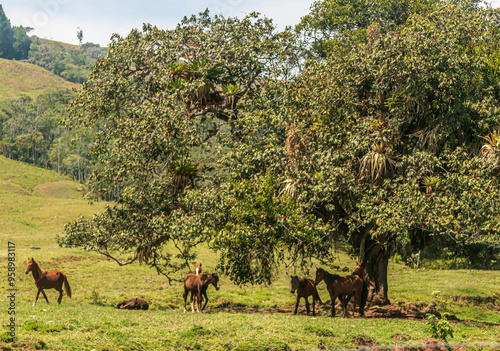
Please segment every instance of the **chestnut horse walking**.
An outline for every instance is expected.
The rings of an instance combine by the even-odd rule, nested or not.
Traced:
[[[297,297],[294,315],[298,314],[297,313],[299,302],[302,297],[304,297],[306,305],[307,315],[309,315],[310,309],[309,304],[308,297],[312,295],[313,303],[313,316],[316,316],[315,309],[316,299],[321,303],[322,303],[317,291],[316,287],[312,279],[304,278],[300,278],[297,276],[291,276],[291,291],[292,295],[297,290]]]
[[[359,316],[364,317],[364,307],[366,303],[368,291],[367,290],[366,282],[357,276],[352,276],[341,277],[335,274],[331,274],[323,269],[317,268],[316,275],[315,285],[319,284],[320,282],[324,280],[327,286],[331,299],[332,308],[331,317],[335,317],[335,302],[338,297],[341,302],[344,317],[347,317],[347,308],[348,296],[354,294],[359,304]]]
[[[43,289],[56,289],[59,293],[58,304],[60,304],[62,299],[63,289],[63,285],[66,292],[67,296],[71,298],[71,289],[65,274],[58,270],[48,272],[40,267],[39,263],[32,258],[29,258],[25,272],[27,275],[31,270],[38,291],[33,306],[35,306],[41,291],[47,303],[49,303],[48,299]]]
[[[194,312],[194,305],[197,300],[197,312],[202,311],[206,306],[208,299],[206,292],[211,283],[218,291],[220,289],[219,282],[219,278],[217,273],[207,274],[198,274],[188,273],[184,280],[184,291],[183,296],[185,304],[184,305],[184,312],[186,312],[186,307],[187,297],[190,291],[191,293],[191,304],[192,312]],[[205,304],[201,309],[201,305],[203,301],[202,294],[205,298]]]

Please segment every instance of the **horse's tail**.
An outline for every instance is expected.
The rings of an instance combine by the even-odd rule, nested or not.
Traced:
[[[368,292],[367,281],[363,279],[363,284],[362,288],[361,299],[359,307],[359,313],[360,317],[364,317],[364,308],[366,304],[368,296]]]
[[[70,298],[72,297],[71,293],[71,289],[67,279],[66,275],[64,275],[64,285],[65,291],[68,297]]]

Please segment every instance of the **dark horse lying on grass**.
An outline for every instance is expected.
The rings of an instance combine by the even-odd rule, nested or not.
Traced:
[[[126,300],[121,302],[114,307],[120,309],[137,310],[148,310],[149,306],[148,302],[142,299],[136,298],[128,300]]]
[[[194,312],[194,305],[197,300],[197,312],[202,311],[207,306],[208,298],[206,292],[210,283],[218,290],[220,289],[219,282],[219,278],[217,273],[207,274],[197,274],[189,273],[184,280],[184,291],[183,295],[184,301],[184,312],[186,312],[186,307],[187,297],[190,291],[191,293],[191,304],[192,312]],[[205,298],[205,303],[201,309],[201,306],[203,299],[202,294]]]
[[[335,317],[335,302],[338,297],[341,302],[344,317],[347,317],[347,304],[348,300],[347,296],[354,294],[358,302],[359,300],[359,316],[364,317],[364,309],[367,299],[368,292],[366,282],[358,276],[352,276],[341,277],[335,274],[331,274],[323,269],[317,268],[315,285],[319,284],[323,279],[325,282],[331,298],[332,309],[331,313],[331,317]]]
[[[321,303],[322,303],[317,291],[316,287],[312,279],[304,278],[300,278],[297,276],[291,276],[291,293],[297,292],[297,297],[294,315],[298,314],[297,313],[299,302],[302,297],[304,297],[306,305],[307,315],[309,315],[310,309],[309,304],[308,297],[312,295],[313,303],[313,316],[316,316],[315,309],[316,299]]]
[[[38,291],[33,306],[35,306],[41,291],[47,303],[49,303],[48,299],[43,289],[56,289],[59,293],[58,304],[60,304],[62,299],[63,289],[63,285],[66,292],[67,296],[71,298],[71,289],[65,274],[58,270],[48,272],[45,270],[41,269],[40,265],[33,258],[29,258],[25,272],[27,275],[31,270]]]

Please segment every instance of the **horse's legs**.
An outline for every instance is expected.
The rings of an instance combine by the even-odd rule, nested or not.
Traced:
[[[350,295],[347,295],[341,299],[341,304],[343,312],[344,318],[347,318],[348,316],[347,305],[350,300]]]
[[[191,305],[192,313],[194,313],[194,303],[195,305],[194,296],[194,292],[191,292],[191,301],[190,299]]]
[[[44,296],[45,299],[48,304],[49,304],[48,298],[47,298],[46,294],[43,289],[41,291],[43,296]]]
[[[197,312],[200,313],[200,307],[202,310],[201,306],[202,300],[202,294],[200,290],[199,290],[197,294]]]
[[[62,299],[63,295],[63,290],[61,286],[59,291],[58,289],[60,296],[59,294],[58,300],[58,304],[61,304]]]
[[[355,293],[353,295],[354,299],[353,304],[353,317],[355,316],[356,306],[358,298],[357,297],[357,291],[355,291]]]
[[[35,306],[37,302],[39,295],[42,290],[40,289],[38,289],[36,296],[35,301],[32,306]]]
[[[335,315],[335,302],[338,296],[337,294],[334,294],[332,298],[331,296],[331,317],[333,318]],[[342,297],[339,297],[339,298],[341,301],[342,303]]]
[[[207,304],[208,300],[207,294],[205,290],[203,293],[204,299],[205,297],[205,302],[203,306],[202,311],[204,310]],[[202,300],[203,302],[203,297]]]
[[[183,293],[184,305],[184,314],[186,311],[186,307],[188,292],[185,288]]]
[[[316,299],[316,297],[313,291],[312,298],[312,302],[313,316],[316,316],[315,309]]]
[[[305,298],[306,305],[307,315],[309,315],[310,311],[310,305],[308,300],[308,296],[303,297]]]
[[[297,290],[297,296],[295,308],[294,315],[296,315],[298,310],[298,306],[300,301],[300,297],[301,298]]]

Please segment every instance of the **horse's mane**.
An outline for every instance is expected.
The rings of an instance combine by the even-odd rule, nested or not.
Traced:
[[[328,276],[332,279],[335,280],[340,278],[342,277],[337,274],[333,274],[328,272],[329,271],[323,270],[326,274]]]
[[[46,270],[42,269],[40,265],[36,260],[32,259],[32,260],[35,264],[37,268],[37,269],[42,276],[46,274],[47,272]]]

